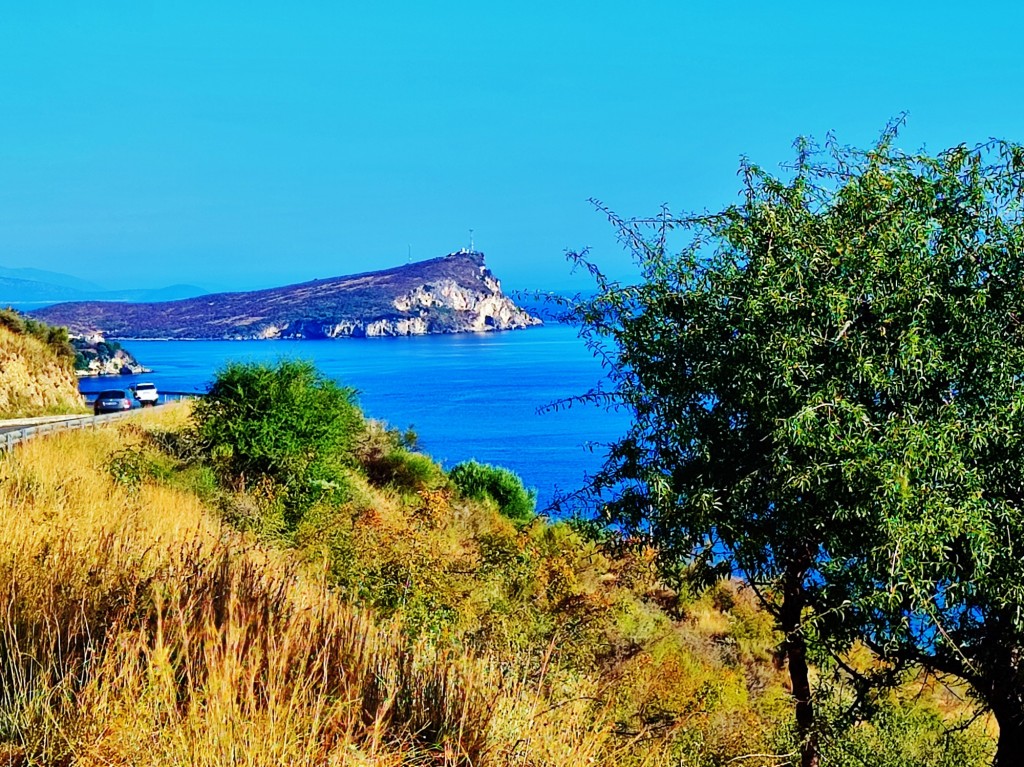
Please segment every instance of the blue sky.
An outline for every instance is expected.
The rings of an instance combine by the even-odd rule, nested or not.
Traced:
[[[651,215],[663,202],[675,209],[716,208],[735,198],[739,155],[771,167],[789,158],[794,136],[835,131],[844,143],[866,144],[894,114],[910,112],[903,145],[932,150],[994,136],[1024,141],[1024,63],[1018,38],[1024,11],[1018,3],[584,2],[199,3],[182,0],[24,3],[0,0],[0,266],[45,268],[88,276],[103,264],[117,269],[102,279],[113,287],[194,283],[214,288],[243,289],[379,268],[443,254],[468,244],[468,229],[508,288],[564,288],[586,284],[570,274],[562,252],[586,246],[609,273],[626,278],[631,271],[607,224],[585,201],[596,196],[624,215]]]

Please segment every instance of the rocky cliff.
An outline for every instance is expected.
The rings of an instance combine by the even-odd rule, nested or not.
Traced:
[[[261,291],[209,295],[185,300],[157,303],[80,302],[59,304],[33,313],[47,321],[67,326],[76,335],[102,334],[107,338],[242,339],[367,337],[509,330],[541,324],[541,320],[526,312],[502,293],[500,283],[485,265],[483,253],[463,252],[386,270],[320,280]]]

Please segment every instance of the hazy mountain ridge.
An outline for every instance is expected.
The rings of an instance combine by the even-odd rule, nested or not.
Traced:
[[[232,339],[367,337],[516,329],[541,324],[540,320],[522,309],[502,293],[500,283],[485,265],[482,253],[461,251],[442,257],[380,271],[323,279],[259,291],[213,294],[183,300],[152,303],[77,302],[55,305],[32,313],[46,321],[67,326],[73,334],[84,335],[98,332],[109,338]]]
[[[29,281],[67,288],[86,293],[100,292],[104,290],[100,285],[85,279],[61,272],[25,267],[16,268],[0,266],[0,278],[5,278],[22,281]]]
[[[154,289],[141,288],[137,289],[109,290],[81,281],[80,285],[70,284],[76,279],[69,276],[64,281],[46,281],[9,275],[20,272],[42,275],[51,274],[38,270],[20,270],[0,269],[0,305],[76,301],[143,301],[177,300],[202,295],[207,292],[197,286],[180,284]],[[57,277],[63,276],[52,272]]]

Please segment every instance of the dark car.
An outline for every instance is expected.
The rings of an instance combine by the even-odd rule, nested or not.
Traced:
[[[129,410],[132,408],[132,404],[129,393],[124,390],[105,390],[98,394],[94,403],[94,411],[96,415],[113,412]]]

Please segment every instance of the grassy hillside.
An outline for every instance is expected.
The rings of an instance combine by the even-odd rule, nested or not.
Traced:
[[[778,638],[747,592],[728,581],[702,595],[675,595],[656,579],[651,553],[614,540],[596,541],[567,525],[509,520],[494,500],[467,498],[436,465],[381,427],[367,423],[344,466],[344,488],[322,497],[300,515],[289,514],[273,485],[258,477],[225,483],[221,467],[202,457],[186,406],[139,413],[124,425],[30,442],[0,460],[0,674],[0,764],[209,765],[222,764],[371,765],[782,765],[792,748],[785,677],[774,661]],[[880,719],[838,732],[827,764],[905,765],[980,765],[985,741],[977,727],[946,733],[965,711],[942,691],[917,686],[887,704]]]
[[[84,411],[84,403],[79,393],[74,368],[74,350],[69,344],[66,331],[22,316],[10,310],[0,310],[0,418],[64,413]]]

